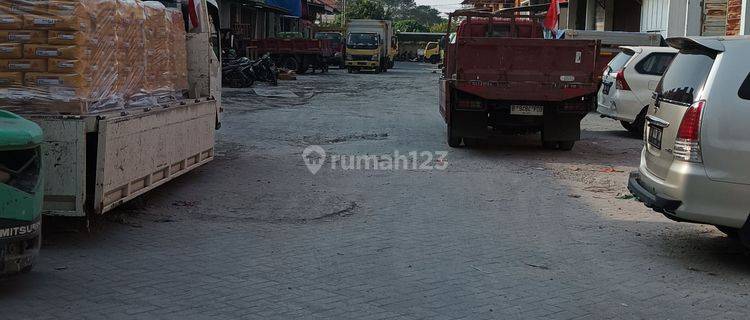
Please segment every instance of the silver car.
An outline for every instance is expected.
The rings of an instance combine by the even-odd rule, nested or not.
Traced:
[[[747,219],[750,211],[750,113],[750,37],[696,37],[692,38],[670,38],[667,43],[679,51],[657,87],[646,117],[644,143],[639,170],[631,174],[628,186],[630,191],[647,206],[676,221],[712,224],[730,236],[739,236],[746,245],[750,245],[750,224]]]

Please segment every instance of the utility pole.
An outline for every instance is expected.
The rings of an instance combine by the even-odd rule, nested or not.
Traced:
[[[342,13],[341,26],[342,28],[346,27],[346,10],[347,5],[346,1],[348,0],[341,0],[342,2]]]

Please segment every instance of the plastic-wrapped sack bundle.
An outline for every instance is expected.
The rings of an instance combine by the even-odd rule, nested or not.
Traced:
[[[187,65],[184,28],[180,10],[166,9],[161,3],[133,0],[7,0],[0,4],[0,107],[20,112],[76,114],[85,114],[148,104],[179,98],[187,88]]]

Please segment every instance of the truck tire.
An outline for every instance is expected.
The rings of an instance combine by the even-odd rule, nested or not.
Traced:
[[[285,69],[294,71],[296,72],[299,68],[299,62],[296,58],[292,56],[287,56],[289,57],[284,58],[282,62],[282,65]]]
[[[463,138],[464,145],[467,147],[472,148],[480,148],[486,146],[487,142],[487,140],[486,139],[476,138]]]
[[[558,143],[555,141],[547,141],[543,140],[542,143],[543,148],[545,149],[552,150],[556,150],[558,147]]]
[[[450,147],[455,148],[459,148],[461,144],[463,138],[455,136],[453,133],[450,125],[448,125],[447,128],[447,142],[449,146]]]
[[[576,141],[559,141],[558,144],[560,150],[568,151],[572,150]]]

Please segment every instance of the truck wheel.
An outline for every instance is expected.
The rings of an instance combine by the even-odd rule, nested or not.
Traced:
[[[486,145],[487,141],[487,140],[479,138],[464,138],[463,141],[465,146],[472,148],[480,148]]]
[[[560,141],[558,143],[560,150],[568,151],[573,149],[572,148],[574,147],[575,141]]]
[[[299,69],[299,63],[295,57],[289,56],[284,59],[282,65],[285,69],[289,70],[296,71]]]
[[[23,267],[20,271],[23,275],[24,274],[31,272],[33,268],[33,265],[31,265]]]
[[[459,148],[461,144],[463,138],[455,136],[452,132],[451,127],[449,124],[447,127],[447,141],[449,146],[453,148]]]
[[[542,143],[543,148],[546,149],[553,150],[557,149],[558,145],[559,144],[555,141],[547,141],[543,140]]]

